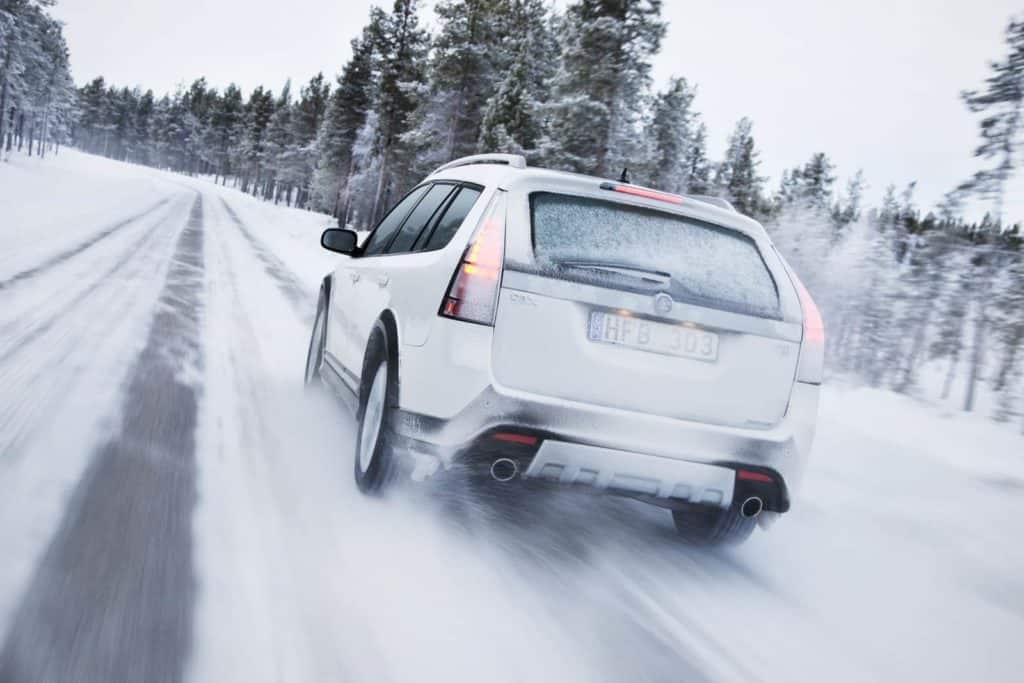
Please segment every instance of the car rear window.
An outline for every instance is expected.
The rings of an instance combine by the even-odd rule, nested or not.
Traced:
[[[551,193],[533,193],[531,197],[531,214],[535,255],[542,268],[563,278],[636,291],[667,291],[677,300],[764,317],[779,317],[779,300],[775,283],[754,241],[740,232],[670,213],[592,198]]]

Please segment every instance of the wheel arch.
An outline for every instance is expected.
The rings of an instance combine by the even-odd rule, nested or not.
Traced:
[[[322,281],[321,286],[321,290],[325,296],[325,301],[329,302],[333,280],[333,273],[328,273],[330,274],[325,275]]]
[[[362,377],[368,377],[370,366],[379,350],[378,345],[383,342],[388,368],[389,401],[394,408],[399,406],[400,385],[399,358],[399,344],[397,320],[391,310],[385,309],[380,315],[377,320],[366,349],[362,365]]]

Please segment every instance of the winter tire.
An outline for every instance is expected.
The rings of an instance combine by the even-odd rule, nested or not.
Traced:
[[[393,479],[396,471],[394,450],[391,443],[389,428],[389,418],[394,402],[394,389],[390,374],[386,336],[378,331],[373,334],[360,388],[357,418],[358,426],[354,467],[355,480],[360,491],[366,494],[378,494],[384,491]]]
[[[727,509],[704,505],[690,506],[685,509],[672,511],[673,521],[678,532],[689,544],[706,546],[737,545],[743,542],[749,537],[757,523],[757,519],[745,517],[741,514],[739,503],[735,503]]]

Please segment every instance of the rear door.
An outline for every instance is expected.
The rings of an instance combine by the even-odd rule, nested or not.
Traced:
[[[785,413],[795,375],[801,332],[799,320],[787,320],[779,287],[791,285],[774,277],[755,239],[747,234],[675,213],[607,199],[548,192],[524,194],[518,215],[510,215],[509,247],[495,327],[493,361],[495,380],[502,387],[574,401],[680,419],[751,428],[767,428],[777,423]],[[793,295],[788,289],[782,293],[788,305]]]

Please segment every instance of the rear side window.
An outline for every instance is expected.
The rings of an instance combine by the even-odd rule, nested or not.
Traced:
[[[742,233],[674,214],[591,198],[549,193],[531,194],[531,212],[535,255],[542,267],[563,278],[640,292],[667,291],[677,300],[764,317],[779,317],[779,301],[775,283],[754,241]]]
[[[382,253],[413,208],[431,186],[423,186],[413,190],[394,207],[377,226],[366,242],[362,254],[367,255],[373,255]]]
[[[463,186],[450,204],[444,214],[437,223],[422,249],[427,251],[443,248],[448,244],[475,204],[481,193],[478,189]]]
[[[412,211],[391,244],[387,249],[387,253],[400,253],[410,251],[417,238],[434,216],[444,201],[455,188],[452,184],[439,184],[432,185],[427,193]]]

